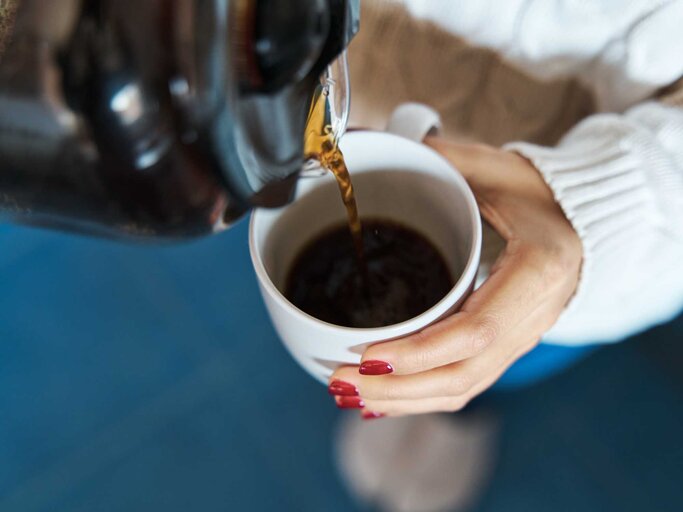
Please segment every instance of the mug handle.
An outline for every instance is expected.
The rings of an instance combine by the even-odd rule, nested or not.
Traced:
[[[442,126],[441,118],[437,111],[426,105],[419,103],[405,103],[398,106],[393,112],[386,127],[386,132],[401,136],[410,140],[417,142],[422,142],[427,135],[435,135],[441,130]]]

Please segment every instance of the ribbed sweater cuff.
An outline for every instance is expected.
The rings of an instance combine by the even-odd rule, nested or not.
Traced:
[[[517,152],[529,159],[543,176],[561,207],[582,241],[584,254],[580,280],[575,294],[558,323],[580,302],[584,293],[597,293],[605,276],[613,276],[624,254],[628,254],[630,244],[640,236],[646,236],[660,220],[652,190],[652,183],[644,171],[644,166],[670,168],[665,156],[650,138],[636,132],[628,134],[592,129],[582,137],[572,137],[556,148],[547,148],[525,143],[506,144],[505,149]]]

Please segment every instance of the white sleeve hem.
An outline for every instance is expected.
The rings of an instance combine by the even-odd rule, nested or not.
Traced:
[[[683,177],[677,159],[663,147],[660,135],[623,116],[605,114],[592,117],[580,124],[554,149],[523,143],[507,144],[504,149],[517,152],[529,159],[541,173],[583,243],[584,256],[580,280],[575,294],[553,329],[546,334],[548,339],[561,344],[578,344],[615,341],[666,319],[678,310],[683,293],[683,279],[672,277],[671,290],[655,300],[656,304],[639,304],[635,297],[643,286],[647,286],[652,274],[660,272],[666,267],[674,273],[681,274],[675,263],[683,261],[683,215],[676,217],[683,207]],[[683,123],[679,123],[673,140],[683,143]]]

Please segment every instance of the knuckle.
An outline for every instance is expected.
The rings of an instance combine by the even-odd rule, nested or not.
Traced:
[[[475,142],[470,145],[471,150],[483,156],[488,156],[493,153],[491,146],[481,142]]]
[[[524,242],[520,243],[516,250],[516,254],[522,262],[526,262],[531,268],[537,269],[547,257],[546,248],[543,244],[534,241],[532,242]]]
[[[385,400],[399,400],[404,398],[400,387],[389,382],[375,389],[372,396],[376,399]]]
[[[448,390],[451,394],[455,396],[459,396],[464,394],[468,392],[472,387],[474,383],[471,377],[467,374],[463,372],[456,371],[452,373],[449,379]]]
[[[470,335],[470,351],[475,354],[482,352],[484,350],[496,340],[500,334],[500,325],[497,319],[490,315],[486,315],[475,320],[472,331]]]
[[[540,270],[541,280],[544,285],[550,287],[562,282],[567,277],[569,269],[568,266],[562,257],[554,251],[548,251],[545,258],[540,265]]]
[[[491,159],[496,158],[505,157],[506,154],[495,147],[481,142],[475,142],[470,144],[470,149],[474,154],[479,161],[486,165],[490,165]]]
[[[413,369],[424,369],[430,367],[430,362],[434,359],[435,353],[434,340],[424,331],[419,331],[414,336],[413,343],[407,346],[401,352],[399,359],[403,361],[406,367]]]
[[[539,276],[541,285],[547,288],[555,286],[562,283],[578,272],[580,261],[570,256],[561,244],[550,243],[546,245],[540,244],[529,244],[524,250],[524,255],[528,264],[536,273]]]

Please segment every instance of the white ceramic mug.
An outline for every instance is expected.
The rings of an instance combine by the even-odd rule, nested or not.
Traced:
[[[319,178],[300,180],[295,201],[287,207],[275,210],[259,210],[253,213],[250,226],[250,253],[264,300],[277,331],[290,353],[304,369],[324,384],[337,366],[345,364],[359,364],[361,355],[368,345],[409,335],[456,311],[473,288],[479,263],[482,236],[480,216],[475,199],[464,178],[440,155],[420,142],[431,129],[439,126],[439,115],[429,108],[418,104],[405,104],[396,110],[388,126],[388,132],[355,131],[344,135],[340,145],[352,178],[361,217],[377,217],[390,219],[413,228],[431,241],[445,258],[456,284],[449,293],[433,307],[416,317],[398,324],[377,328],[350,328],[330,324],[308,315],[289,302],[282,293],[290,266],[302,247],[330,226],[346,220],[346,214],[332,173]]]

